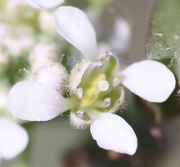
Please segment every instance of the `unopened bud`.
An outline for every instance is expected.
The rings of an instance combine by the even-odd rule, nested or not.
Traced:
[[[68,76],[68,74],[65,68],[62,65],[55,63],[48,66],[45,66],[37,70],[34,76],[33,77],[34,80],[40,83],[45,84],[55,89],[62,94],[64,93],[64,91],[66,83]]]
[[[40,43],[38,44],[34,47],[33,48],[32,52],[30,54],[29,59],[32,66],[33,70],[35,70],[41,67],[51,64],[55,60],[56,54],[57,49],[55,44],[54,43],[52,44]]]

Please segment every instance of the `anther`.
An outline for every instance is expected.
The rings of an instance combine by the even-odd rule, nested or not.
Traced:
[[[98,83],[98,89],[103,92],[104,91],[108,90],[109,86],[109,85],[108,81],[104,80],[100,80]]]
[[[105,98],[104,102],[103,106],[104,104],[104,107],[109,107],[112,103],[112,99],[108,97],[109,98]]]
[[[78,110],[76,113],[76,115],[77,117],[82,119],[85,114],[86,113],[82,110]]]

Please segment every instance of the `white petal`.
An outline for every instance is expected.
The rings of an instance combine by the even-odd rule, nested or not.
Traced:
[[[166,100],[170,95],[171,94],[175,87],[175,82],[176,84],[175,78],[173,74],[166,66],[161,63],[154,61],[150,60],[146,60],[144,61],[138,62],[131,65],[125,69],[122,73],[123,77],[123,81],[122,82],[124,86],[125,86],[134,93],[143,98],[151,102],[162,102]]]
[[[134,154],[137,148],[137,139],[135,134],[133,130],[127,122],[119,116],[115,115],[116,114],[104,113],[99,118],[92,122],[90,129],[92,136],[97,142],[97,143],[100,147],[105,149],[110,150],[121,153],[132,155]]]
[[[27,3],[31,6],[35,8],[42,9],[50,9],[54,8],[58,6],[64,2],[64,0],[26,0]]]
[[[14,122],[8,119],[3,117],[4,118],[0,118],[0,158],[7,159],[11,159],[15,157],[22,152],[26,148],[28,141],[28,135],[25,129],[20,126]]]
[[[71,101],[63,97],[54,89],[43,84],[37,83],[38,82],[26,81],[21,81],[23,82],[19,82],[13,86],[9,93],[8,102],[9,111],[16,117],[20,119],[31,121],[44,121],[52,119],[67,110],[71,108]]]
[[[91,59],[95,58],[97,55],[97,48],[96,35],[91,23],[85,13],[79,9],[74,7],[68,7],[62,6],[64,7],[59,7],[56,11],[55,9],[54,15],[57,31],[69,42],[73,45],[79,50],[80,50],[85,57]]]

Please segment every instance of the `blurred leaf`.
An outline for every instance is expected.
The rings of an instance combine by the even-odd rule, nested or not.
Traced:
[[[175,114],[179,113],[180,107],[180,102],[177,95],[177,90],[179,89],[180,85],[180,22],[179,18],[180,14],[180,0],[158,0],[153,11],[150,21],[148,35],[147,33],[146,46],[146,54],[148,58],[159,61],[163,63],[173,71],[177,79],[177,89],[171,96],[168,101],[162,104],[162,108],[165,117],[166,116],[171,116]]]
[[[111,0],[88,0],[89,5],[93,8],[99,9],[103,8],[111,2]]]
[[[179,18],[180,14],[180,1],[178,0],[158,0],[155,9],[150,22],[149,31],[147,39],[147,54],[148,58],[156,60],[161,62],[168,66],[175,74],[178,80],[179,85],[180,87],[180,22]]]

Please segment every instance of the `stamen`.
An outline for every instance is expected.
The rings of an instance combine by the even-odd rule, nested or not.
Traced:
[[[112,99],[108,97],[109,98],[105,98],[104,102],[103,106],[104,104],[104,107],[109,107],[112,103]]]
[[[76,113],[76,116],[79,118],[83,119],[83,117],[85,114],[86,113],[82,110],[78,110]]]
[[[104,91],[108,90],[109,86],[109,85],[108,81],[104,80],[100,80],[98,83],[98,89],[103,92]]]

